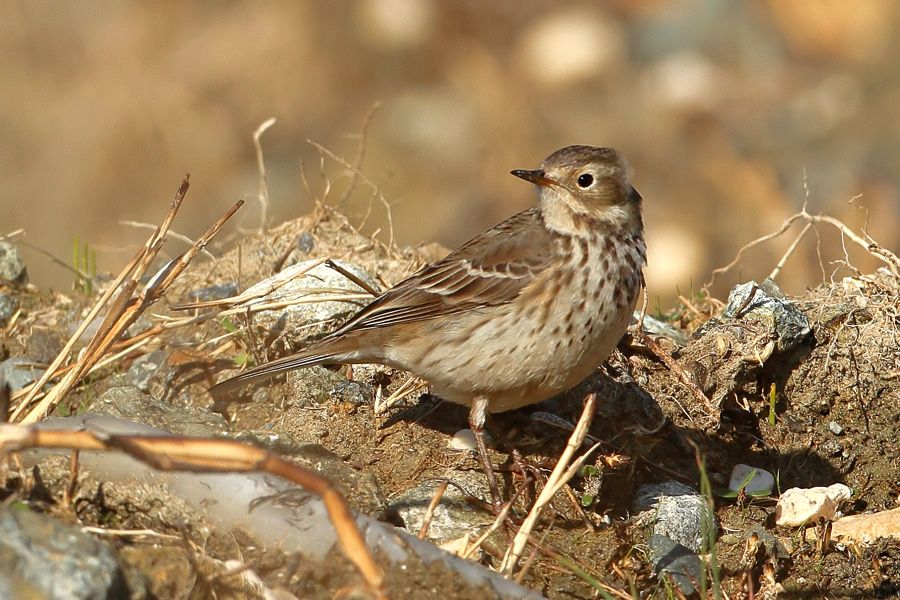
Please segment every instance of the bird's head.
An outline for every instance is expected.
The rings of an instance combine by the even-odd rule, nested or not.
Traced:
[[[566,213],[605,221],[640,218],[641,197],[631,185],[628,175],[628,167],[622,155],[612,148],[573,145],[557,150],[545,159],[540,170],[513,170],[512,174],[533,183],[537,187],[542,211],[549,220],[566,220]],[[568,228],[567,223],[560,222],[561,227]]]

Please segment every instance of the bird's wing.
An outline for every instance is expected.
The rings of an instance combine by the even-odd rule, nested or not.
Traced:
[[[540,214],[536,208],[519,213],[473,239],[440,261],[429,265],[395,286],[369,304],[329,337],[339,336],[351,331],[387,327],[510,302],[543,270],[554,266],[558,253],[555,235],[547,230],[542,222]]]

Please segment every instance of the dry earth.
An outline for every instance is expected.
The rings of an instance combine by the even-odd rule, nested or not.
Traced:
[[[523,487],[507,450],[515,447],[539,474],[546,475],[569,435],[533,418],[535,411],[552,412],[574,423],[586,390],[598,390],[601,401],[590,433],[602,442],[594,477],[574,481],[572,498],[560,493],[533,537],[542,549],[532,554],[522,584],[551,598],[678,596],[674,589],[656,579],[647,560],[646,530],[632,518],[632,501],[639,484],[673,479],[700,489],[699,455],[715,491],[725,487],[733,464],[747,463],[776,474],[779,489],[846,483],[855,494],[842,510],[847,514],[896,508],[900,502],[900,417],[898,279],[880,271],[822,285],[793,300],[813,329],[804,342],[789,351],[767,350],[772,335],[753,318],[716,319],[722,304],[701,296],[661,316],[690,337],[685,346],[660,338],[696,387],[721,404],[719,411],[702,404],[684,381],[635,338],[627,337],[606,367],[578,389],[544,404],[494,418],[493,428],[500,441],[493,459],[502,466],[507,491]],[[415,486],[456,473],[480,475],[474,456],[447,449],[448,438],[466,426],[466,410],[418,392],[380,416],[374,414],[370,396],[394,392],[409,376],[382,367],[353,369],[353,385],[346,382],[347,370],[317,370],[273,382],[231,404],[214,403],[205,389],[235,368],[234,359],[259,362],[286,352],[296,342],[261,329],[253,317],[238,317],[169,330],[140,354],[159,351],[164,358],[148,386],[156,402],[222,416],[227,435],[266,433],[319,444],[373,482],[370,497],[345,487],[355,508],[402,526],[391,502]],[[80,479],[71,503],[62,501],[69,474],[66,461],[46,462],[41,473],[9,469],[0,494],[7,504],[18,502],[68,521],[108,528],[148,528],[173,537],[157,539],[110,537],[136,597],[254,597],[229,586],[218,561],[240,556],[271,586],[304,598],[329,598],[357,577],[340,554],[328,562],[329,572],[314,572],[279,552],[265,552],[238,534],[210,533],[199,516],[151,490],[109,485],[102,495],[88,473]],[[819,524],[802,530],[775,526],[774,498],[714,497],[717,522],[715,563],[727,598],[887,598],[900,596],[900,540],[882,540],[869,547],[828,543]],[[235,281],[242,288],[274,273],[280,265],[311,258],[339,258],[358,264],[385,287],[441,254],[441,248],[393,250],[356,232],[342,216],[322,207],[314,214],[244,240],[237,250],[192,267],[166,297],[172,305],[186,300],[190,291]],[[24,316],[2,346],[2,354],[47,362],[63,344],[63,332],[77,322],[87,299],[23,288],[18,293]],[[387,573],[394,597],[480,597],[484,590],[451,588],[453,580],[427,570]],[[61,414],[81,413],[125,376],[140,356],[134,355],[86,382],[56,410]],[[513,528],[490,537],[480,562],[497,566]],[[514,520],[522,517],[535,492],[532,482],[516,500]],[[463,507],[476,522],[492,520],[474,504]],[[766,543],[748,552],[747,536],[753,532]],[[334,325],[324,322],[303,333],[311,338]],[[583,510],[571,500],[589,493],[594,497]],[[218,340],[198,352],[201,342]]]

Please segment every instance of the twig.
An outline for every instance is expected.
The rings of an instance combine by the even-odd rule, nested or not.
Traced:
[[[269,295],[295,279],[305,276],[308,272],[325,263],[325,259],[319,259],[301,268],[295,265],[281,271],[266,280],[264,286],[258,283],[237,295],[226,298],[207,301],[183,303],[173,306],[172,309],[177,311],[209,308],[218,306],[239,305],[244,305],[252,301]]]
[[[67,357],[84,332],[118,289],[124,280],[136,265],[137,261],[144,249],[141,250],[126,266],[112,284],[95,304],[62,349],[37,382],[33,384],[29,392],[11,415],[11,420],[15,420],[24,409],[28,406],[38,393],[56,372],[62,363]]]
[[[538,520],[543,509],[551,500],[553,496],[574,474],[567,469],[572,458],[584,440],[591,422],[593,418],[596,406],[596,393],[590,393],[586,398],[581,416],[559,460],[550,475],[545,485],[516,535],[504,558],[499,571],[508,577],[512,575],[528,541],[530,535]]]
[[[336,271],[366,291],[374,297],[379,296],[380,292],[374,288],[362,279],[350,271],[344,268],[331,259],[326,259],[324,264],[330,268]]]
[[[148,229],[155,230],[157,226],[150,223],[146,223],[129,220],[118,220],[120,225],[141,229]],[[189,246],[193,246],[196,242],[187,236],[170,230],[167,235],[184,243]],[[212,260],[216,258],[212,253],[204,249],[203,249],[202,253]]]
[[[260,205],[261,212],[260,223],[260,233],[265,235],[267,224],[269,203],[269,199],[263,153],[260,140],[263,133],[275,124],[276,120],[274,117],[266,120],[256,129],[253,135],[253,139],[256,155],[259,178],[258,198]]]
[[[63,503],[67,508],[71,508],[73,503],[74,494],[76,490],[77,486],[79,471],[79,450],[75,449],[71,452],[69,464],[69,476],[67,484],[63,492]]]
[[[579,565],[573,560],[549,548],[538,546],[541,552],[546,556],[559,562],[593,585],[602,589],[610,594],[616,595],[624,600],[633,600],[633,596],[628,594],[601,581],[590,575],[584,567]]]
[[[239,200],[197,240],[192,247],[178,258],[169,262],[135,295],[139,282],[159,253],[168,232],[189,187],[189,179],[185,177],[162,223],[147,241],[141,251],[130,261],[104,295],[96,304],[79,328],[42,377],[40,382],[34,386],[13,415],[14,420],[28,406],[32,399],[69,354],[76,341],[98,313],[109,303],[106,316],[73,367],[53,389],[22,419],[23,424],[35,422],[47,414],[80,379],[95,366],[145,310],[159,299],[196,256],[222,228],[227,220],[242,206],[243,201]],[[110,301],[114,293],[118,294],[114,301]]]
[[[543,533],[539,541],[533,543],[533,547],[520,571],[516,574],[515,581],[516,583],[521,584],[534,562],[540,549],[543,545],[552,528],[551,524]]]
[[[814,226],[808,222],[795,239],[773,269],[768,276],[768,278],[774,281],[778,276],[789,258],[795,251],[799,244],[805,236],[808,231]]]
[[[676,362],[668,352],[664,350],[658,342],[650,335],[639,330],[638,333],[640,340],[655,356],[668,367],[688,389],[692,396],[708,410],[707,416],[713,419],[718,409],[712,403],[683,368]]]
[[[778,237],[790,228],[794,222],[803,217],[805,213],[801,212],[793,215],[784,221],[778,231],[757,238],[741,247],[733,260],[723,267],[717,268],[712,271],[710,280],[702,287],[705,289],[709,289],[715,281],[716,277],[729,271],[740,262],[746,252],[756,246]]]
[[[307,140],[307,142],[315,147],[325,156],[327,156],[353,172],[357,173],[359,178],[374,189],[379,200],[384,205],[389,229],[389,236],[388,247],[394,249],[394,232],[391,205],[385,197],[380,191],[377,185],[362,172],[349,163],[344,159],[313,140]]]
[[[500,528],[501,525],[505,522],[512,507],[518,498],[524,492],[524,486],[516,491],[512,498],[507,502],[503,506],[487,530],[478,537],[473,544],[464,551],[460,556],[464,559],[469,559],[481,546],[488,537]]]
[[[99,535],[127,537],[133,537],[144,536],[176,540],[181,539],[179,536],[161,533],[151,529],[136,529],[132,530],[122,529],[105,529],[100,527],[86,526],[82,526],[81,529],[84,532]]]
[[[379,415],[389,408],[403,397],[409,394],[428,388],[429,384],[414,377],[411,377],[405,381],[387,398],[382,401],[376,402],[373,408],[374,414]]]
[[[448,487],[449,481],[445,479],[437,488],[433,497],[427,508],[424,516],[423,523],[417,535],[418,539],[423,540],[425,539],[436,509]]]
[[[181,436],[110,435],[81,428],[74,430],[52,430],[3,424],[0,427],[0,452],[16,452],[31,448],[65,448],[79,450],[121,451],[158,470],[165,471],[210,472],[266,472],[288,480],[314,493],[323,500],[343,551],[355,565],[376,598],[387,599],[382,571],[375,561],[344,498],[328,479],[262,449],[232,440],[198,438]]]
[[[16,243],[19,245],[29,248],[44,255],[50,259],[50,261],[71,272],[83,282],[90,282],[91,280],[90,276],[79,269],[58,258],[50,252],[30,243],[23,239],[19,239]],[[12,232],[9,236],[11,236],[23,230],[17,230],[16,232]]]
[[[809,225],[828,224],[838,229],[842,236],[842,243],[846,237],[887,266],[894,276],[900,276],[900,259],[895,254],[879,245],[870,236],[863,237],[852,230],[845,224],[836,218],[825,215],[813,215],[807,212],[805,201],[802,210],[788,217],[782,224],[778,231],[762,236],[741,247],[733,260],[725,266],[712,271],[710,280],[703,287],[708,290],[713,284],[717,276],[729,271],[741,261],[745,252],[756,246],[781,236],[798,220],[804,221],[807,225],[800,237],[802,237]],[[793,245],[786,256],[793,252]],[[777,271],[783,266],[780,261]],[[846,247],[844,249],[846,257]]]
[[[368,128],[374,115],[381,106],[379,102],[375,102],[369,109],[364,117],[359,134],[359,142],[357,146],[357,155],[354,163],[355,167],[352,171],[351,179],[348,186],[337,203],[339,209],[351,196],[357,185],[365,154]]]

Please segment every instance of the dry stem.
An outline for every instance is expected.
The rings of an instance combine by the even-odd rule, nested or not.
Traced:
[[[804,204],[803,210],[787,218],[777,231],[760,237],[741,247],[733,260],[723,267],[713,270],[709,281],[704,285],[704,289],[710,289],[718,275],[728,272],[740,262],[745,252],[754,247],[778,237],[790,229],[795,222],[804,221],[807,225],[790,248],[773,272],[776,276],[798,243],[810,226],[825,224],[833,226],[841,233],[842,241],[848,239],[885,264],[895,277],[900,275],[900,259],[892,252],[882,247],[868,235],[862,236],[856,233],[845,224],[836,218],[824,215],[813,215],[808,213]]]
[[[76,450],[122,451],[156,469],[165,471],[214,472],[266,472],[288,480],[308,490],[322,498],[336,531],[341,547],[360,572],[370,589],[377,598],[387,598],[381,569],[374,560],[345,500],[328,479],[259,448],[231,440],[197,438],[178,436],[111,435],[84,429],[62,430],[50,430],[6,424],[0,426],[0,452],[15,452],[30,448],[66,448]]]
[[[253,139],[259,174],[259,181],[258,198],[261,210],[260,223],[260,233],[264,235],[266,232],[268,216],[269,198],[263,154],[260,140],[263,133],[275,124],[276,120],[274,117],[266,120],[257,128],[253,135]]]
[[[569,468],[573,456],[584,440],[594,415],[596,404],[596,393],[591,393],[586,398],[581,416],[557,464],[550,475],[545,485],[516,535],[511,546],[508,550],[499,571],[508,577],[512,575],[528,541],[530,535],[537,522],[544,507],[548,504],[559,489],[574,476],[576,469]],[[583,461],[597,447],[596,445],[579,460]]]
[[[46,382],[56,373],[60,366],[68,357],[80,337],[100,311],[109,305],[106,316],[86,347],[80,354],[73,366],[42,400],[21,419],[23,423],[34,423],[52,410],[71,388],[102,359],[143,312],[165,294],[169,287],[243,203],[240,199],[217,221],[181,256],[169,262],[135,295],[141,280],[160,251],[175,217],[183,201],[189,186],[189,178],[185,177],[174,198],[171,206],[163,221],[141,249],[124,268],[114,282],[97,302],[50,366],[13,413],[12,419],[18,418],[27,408]]]

